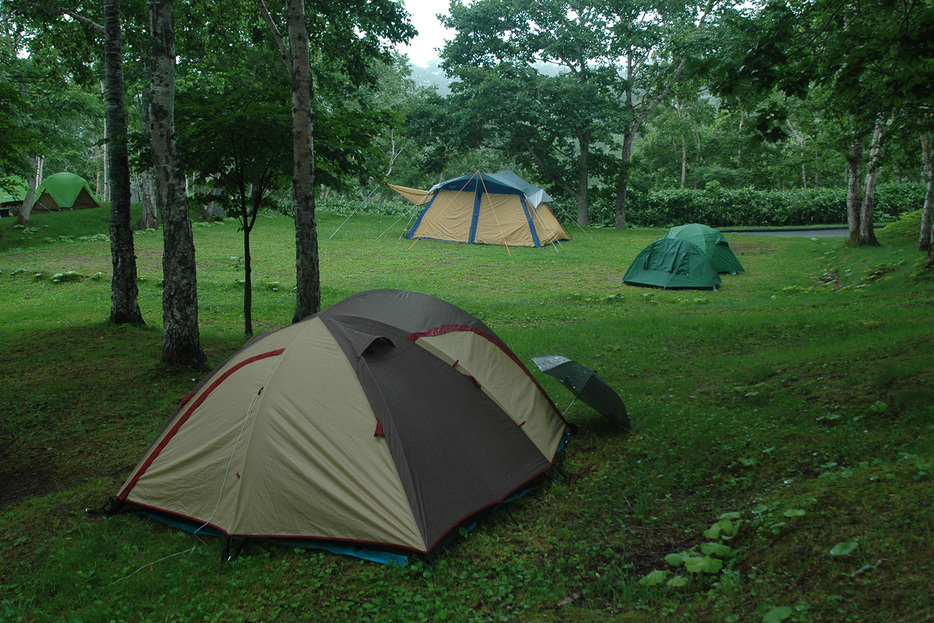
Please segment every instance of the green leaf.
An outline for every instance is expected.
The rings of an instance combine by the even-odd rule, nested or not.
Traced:
[[[792,608],[785,606],[780,606],[772,609],[763,616],[762,623],[778,623],[786,619],[791,616],[793,612]]]
[[[682,554],[676,554],[671,554],[665,555],[665,559],[667,563],[673,566],[680,566],[683,562],[683,558]]]
[[[712,574],[718,572],[722,569],[723,565],[722,561],[708,556],[701,557],[689,557],[684,560],[685,569],[691,573],[708,573]]]
[[[783,514],[784,516],[789,518],[796,517],[800,517],[806,515],[806,511],[799,509],[787,509]]]
[[[845,556],[854,552],[858,547],[858,542],[854,541],[842,542],[838,543],[831,548],[830,553],[833,556]]]
[[[655,586],[663,582],[668,575],[668,571],[655,569],[647,574],[639,580],[639,583],[644,586]]]
[[[665,583],[668,587],[676,588],[681,587],[687,585],[689,581],[689,577],[677,575],[673,577]]]
[[[736,525],[728,519],[721,519],[712,525],[709,529],[704,531],[703,535],[710,540],[721,538],[730,538],[736,534]]]
[[[732,548],[726,545],[719,543],[709,542],[711,543],[705,543],[701,545],[701,551],[705,554],[712,556],[717,556],[722,557],[729,556],[732,552]]]

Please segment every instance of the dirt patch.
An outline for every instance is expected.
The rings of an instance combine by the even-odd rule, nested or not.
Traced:
[[[54,470],[54,453],[38,448],[29,449],[25,456],[11,456],[8,444],[0,444],[0,509],[20,502],[34,495],[48,493],[73,483],[63,483]]]

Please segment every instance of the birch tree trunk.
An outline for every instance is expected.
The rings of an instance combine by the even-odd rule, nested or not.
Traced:
[[[860,211],[860,221],[858,245],[863,246],[880,246],[874,234],[874,198],[883,138],[888,118],[880,114],[877,118],[874,129],[867,168],[864,191]]]
[[[174,83],[175,57],[173,0],[150,0],[151,65],[151,109],[152,129],[151,136],[158,200],[163,212],[164,255],[163,318],[164,332],[161,361],[171,364],[190,365],[202,370],[207,368],[205,356],[200,345],[195,254],[191,224],[188,211],[184,170],[177,149],[174,127]]]
[[[298,321],[320,310],[320,282],[318,246],[315,217],[313,123],[313,85],[310,60],[310,45],[306,24],[303,0],[287,0],[286,14],[288,46],[266,7],[264,0],[256,0],[270,30],[280,49],[281,55],[289,71],[292,103],[293,157],[293,202],[296,242],[296,305],[293,322]]]
[[[141,218],[137,225],[137,229],[144,230],[158,228],[158,208],[154,195],[154,184],[152,167],[144,170],[141,175],[140,193],[142,206]],[[150,103],[151,98],[149,86],[143,85],[140,107],[142,132],[148,136],[151,132]]]
[[[320,310],[320,281],[318,244],[316,228],[314,187],[315,181],[313,134],[313,84],[311,71],[309,39],[306,26],[303,0],[287,0],[287,26],[292,59],[290,82],[292,98],[293,146],[293,195],[296,237],[296,274],[297,286],[296,305],[293,322],[298,321]]]
[[[919,251],[929,251],[932,247],[932,225],[934,225],[934,159],[931,154],[930,135],[926,130],[922,130],[920,136],[926,185],[926,192],[923,206],[919,240]]]
[[[27,193],[20,207],[18,214],[18,224],[29,227],[31,214],[36,198],[36,191],[38,184],[38,179],[40,168],[40,157],[34,154],[30,159],[34,173],[27,178]]]
[[[107,135],[106,140],[107,167],[111,199],[110,232],[113,273],[111,287],[111,304],[110,321],[117,324],[144,324],[138,301],[137,269],[133,234],[130,223],[131,194],[127,139],[127,123],[124,92],[120,0],[104,0],[105,26],[105,98]]]
[[[847,156],[847,196],[846,200],[849,235],[848,245],[857,245],[859,240],[860,222],[860,200],[861,192],[860,187],[862,151],[862,139],[854,138]]]

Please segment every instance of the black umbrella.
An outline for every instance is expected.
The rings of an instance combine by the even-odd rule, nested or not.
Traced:
[[[629,428],[629,420],[627,411],[623,402],[620,397],[598,373],[569,358],[559,355],[546,355],[531,357],[541,371],[555,378],[575,394],[575,398],[565,411],[566,413],[578,398],[600,413],[610,418],[624,428]]]

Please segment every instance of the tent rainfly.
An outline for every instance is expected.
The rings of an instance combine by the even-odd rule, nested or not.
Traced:
[[[665,237],[670,238],[679,238],[687,240],[704,250],[714,269],[719,273],[729,273],[734,274],[745,270],[731,249],[726,239],[720,231],[703,224],[692,223],[670,228]]]
[[[662,238],[645,247],[631,263],[622,280],[627,284],[659,287],[669,289],[709,289],[716,290],[721,283],[721,279],[711,264],[703,250],[687,240],[676,238]]]
[[[50,176],[45,179],[36,191],[36,200],[33,208],[33,212],[55,212],[67,209],[78,209],[99,207],[99,203],[94,197],[86,180],[78,175],[67,172],[62,172]]]
[[[439,183],[427,191],[393,185],[389,186],[417,205],[424,205],[413,227],[404,235],[408,238],[512,246],[541,246],[570,238],[565,229],[557,220],[547,204],[551,199],[544,190],[527,182],[512,171],[504,170],[495,174],[478,172]]]
[[[565,440],[566,421],[520,359],[482,322],[454,305],[427,295],[397,290],[373,290],[354,295],[304,320],[274,332],[259,335],[209,375],[179,407],[136,465],[117,496],[117,507],[142,511],[191,531],[226,536],[228,540],[271,539],[387,562],[402,562],[411,554],[428,560],[480,514],[524,492],[551,467]]]

